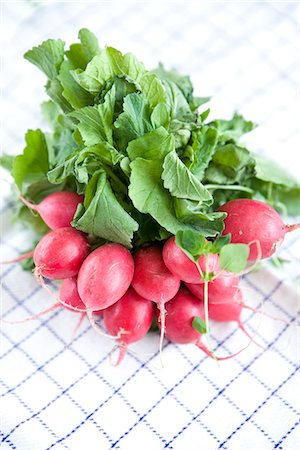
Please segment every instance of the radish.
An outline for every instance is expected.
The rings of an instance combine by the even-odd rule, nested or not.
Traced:
[[[105,309],[120,299],[125,294],[131,283],[134,271],[134,262],[131,254],[128,249],[121,245],[116,243],[110,243],[102,246],[93,251],[84,261],[79,271],[77,284],[79,295],[89,312]]]
[[[138,294],[130,287],[121,299],[103,311],[103,315],[104,325],[108,332],[113,336],[118,336],[119,350],[120,348],[118,359],[115,365],[119,364],[125,356],[128,345],[143,338],[149,330],[153,319],[153,303],[150,301],[145,299]]]
[[[195,317],[200,317],[204,322],[205,316],[203,304],[185,288],[181,288],[174,298],[166,304],[166,336],[172,343],[184,344],[193,343],[210,357],[212,357],[218,360],[225,360],[236,356],[244,350],[248,345],[234,354],[224,357],[216,357],[201,341],[202,336],[193,326],[193,321]],[[250,343],[253,340],[250,336]]]
[[[188,283],[192,283],[199,284],[204,282],[199,272],[205,272],[206,268],[206,264],[208,264],[209,272],[216,272],[220,270],[218,263],[218,256],[215,254],[203,255],[199,258],[198,263],[199,268],[200,266],[200,271],[196,264],[187,256],[175,242],[175,237],[172,237],[165,242],[163,249],[163,260],[169,271],[178,277],[183,281]],[[206,257],[208,261],[206,262]]]
[[[64,191],[51,193],[46,197],[37,205],[30,202],[20,195],[18,196],[26,206],[33,210],[38,212],[43,220],[49,228],[54,230],[59,228],[70,227],[76,211],[79,204],[83,202],[83,197],[74,192]]]
[[[238,288],[235,293],[232,297],[224,297],[223,302],[216,302],[213,295],[209,301],[209,315],[210,319],[220,322],[228,322],[233,321],[237,322],[239,327],[249,338],[253,340],[245,328],[240,317],[244,307],[242,291]]]
[[[71,227],[67,227],[51,231],[44,236],[37,245],[34,251],[33,259],[36,266],[35,273],[38,279],[41,275],[46,278],[54,280],[69,278],[76,276],[84,260],[87,256],[89,252],[89,245],[84,234]]]
[[[228,202],[220,207],[218,211],[226,212],[227,216],[224,221],[225,226],[222,235],[231,234],[231,242],[249,244],[250,250],[248,261],[254,261],[261,258],[267,258],[274,254],[277,249],[282,243],[286,233],[294,230],[300,227],[300,224],[290,225],[285,225],[277,212],[269,205],[261,201],[249,199],[236,199]],[[259,249],[257,247],[254,243],[258,243]]]
[[[82,301],[79,295],[77,287],[77,278],[75,277],[64,279],[61,285],[59,293],[59,299],[62,305],[71,310],[81,312],[86,312],[86,306]]]
[[[221,303],[225,301],[229,298],[233,298],[236,292],[240,290],[239,285],[239,280],[238,276],[230,272],[223,270],[212,280],[208,282],[208,298],[209,304],[214,303]],[[187,287],[195,296],[203,301],[204,299],[204,284],[197,284],[185,283]]]
[[[153,245],[137,251],[134,256],[135,268],[132,282],[132,286],[139,295],[156,303],[159,309],[160,313],[159,319],[161,323],[160,352],[161,353],[165,327],[165,303],[172,299],[178,291],[180,286],[180,279],[169,271],[164,262],[162,255],[162,250],[159,246]]]
[[[213,357],[213,355],[205,345],[201,341],[202,335],[194,328],[192,324],[195,317],[199,317],[204,320],[204,311],[203,304],[186,289],[185,288],[181,288],[172,300],[166,304],[166,316],[165,325],[166,329],[165,332],[166,336],[171,342],[179,344],[186,344],[193,343],[208,355],[208,356]],[[158,324],[160,326],[159,321]]]

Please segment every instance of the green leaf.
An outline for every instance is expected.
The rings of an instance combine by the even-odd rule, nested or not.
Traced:
[[[49,181],[53,184],[59,184],[65,181],[70,176],[74,175],[74,171],[75,163],[77,159],[77,153],[74,154],[70,155],[65,159],[65,160],[61,162],[52,169],[48,171],[47,177]]]
[[[50,80],[56,78],[59,72],[60,67],[64,59],[64,42],[59,39],[56,40],[52,39],[48,39],[38,46],[31,49],[24,54],[24,58],[26,59],[38,67],[41,71],[45,73]]]
[[[288,188],[299,187],[298,180],[287,172],[284,168],[280,167],[277,163],[262,156],[257,154],[252,154],[255,161],[255,176],[259,179],[264,181],[282,185],[288,187]]]
[[[14,156],[7,154],[3,154],[0,158],[0,166],[7,170],[7,171],[11,172],[11,171],[13,167]]]
[[[81,42],[81,46],[84,53],[88,62],[95,56],[100,53],[100,50],[97,38],[96,37],[91,31],[86,28],[83,28],[79,30],[79,34],[78,35]]]
[[[124,99],[123,107],[124,111],[120,114],[114,123],[115,131],[115,138],[118,143],[118,145],[121,150],[125,150],[129,142],[145,134],[153,129],[150,119],[151,111],[148,103],[144,94],[132,93],[127,95]]]
[[[218,146],[212,159],[212,162],[205,173],[205,177],[209,182],[217,184],[232,184],[237,182],[242,184],[241,180],[242,180],[246,170],[251,167],[253,167],[253,159],[250,153],[246,148],[231,143],[226,145]]]
[[[153,110],[151,116],[151,120],[152,128],[158,128],[162,126],[167,129],[168,129],[170,124],[170,120],[167,107],[165,103],[158,103]]]
[[[239,273],[246,267],[249,254],[249,246],[246,244],[227,244],[221,248],[219,260],[220,268],[227,271],[235,273]]]
[[[26,145],[22,155],[16,156],[13,162],[12,175],[19,189],[23,192],[30,184],[47,179],[47,173],[49,169],[48,152],[45,137],[41,130],[37,129],[38,130],[28,130],[25,137]]]
[[[124,209],[120,204],[111,188],[110,184],[104,171],[98,170],[93,176],[86,187],[84,205],[79,206],[72,224],[75,228],[98,237],[103,238],[109,241],[116,242],[130,248],[133,234],[138,228],[138,224]]]
[[[127,148],[127,153],[130,159],[133,160],[136,158],[150,159],[160,161],[159,163],[161,172],[162,172],[162,162],[165,156],[174,149],[174,138],[162,127],[160,127],[130,142]]]
[[[211,253],[217,254],[221,252],[222,247],[230,243],[231,238],[231,234],[227,234],[224,236],[218,236],[212,244],[211,247]]]
[[[219,234],[223,231],[224,227],[224,218],[226,217],[226,213],[218,212],[208,212],[197,202],[185,199],[179,199],[175,198],[173,202],[176,215],[178,219],[183,225],[187,225],[189,229],[193,229],[199,232],[203,235],[209,237],[213,237]]]
[[[129,195],[135,208],[142,213],[148,213],[163,227],[173,234],[175,234],[179,229],[184,228],[176,218],[173,206],[172,198],[168,191],[163,186],[161,179],[161,166],[159,162],[152,160],[148,160],[140,158],[136,158],[130,165],[131,170],[129,190]]]
[[[64,61],[61,65],[58,78],[60,82],[63,89],[62,94],[63,96],[74,109],[81,108],[92,104],[94,100],[93,96],[79,85],[74,79],[71,73],[71,71],[75,69],[76,66],[70,61]]]
[[[193,230],[179,230],[176,234],[175,242],[187,255],[193,262],[197,263],[197,262],[202,254],[207,252],[209,247],[210,242],[207,242],[204,236],[198,232]]]
[[[181,75],[176,69],[166,70],[161,62],[156,70],[152,71],[157,75],[158,75],[160,79],[172,82],[179,88],[188,102],[192,101],[193,87],[191,82],[190,77],[185,75]]]
[[[73,109],[70,104],[67,100],[63,95],[63,87],[57,77],[53,79],[49,80],[48,81],[46,85],[46,92],[49,97],[61,108],[64,113],[68,113],[69,112]]]
[[[192,136],[191,143],[185,150],[184,157],[187,157],[191,162],[187,164],[191,172],[200,180],[203,178],[205,171],[209,164],[213,156],[216,149],[218,134],[217,129],[213,127],[204,126],[200,130],[192,132]]]
[[[300,214],[300,187],[294,187],[296,188],[286,189],[279,189],[277,188],[276,196],[275,198],[283,204],[284,204],[285,208],[286,208],[287,214],[296,216]]]
[[[190,104],[192,110],[195,110],[204,104],[205,104],[211,100],[211,97],[201,97],[195,96],[197,97],[193,97],[192,101]],[[210,109],[208,109],[203,113],[201,114],[202,120],[203,121],[206,119],[210,111]],[[204,116],[203,114],[205,114],[205,118]]]
[[[74,79],[87,91],[95,95],[99,93],[107,81],[117,76],[121,76],[130,78],[133,81],[138,83],[146,71],[143,64],[137,60],[135,56],[129,53],[123,56],[121,52],[111,47],[107,47],[102,50],[100,54],[95,56],[86,67],[85,71],[78,69],[72,72]]]
[[[183,198],[198,201],[198,202],[212,204],[212,197],[210,193],[183,163],[178,156],[175,150],[174,150],[165,156],[163,166],[162,178],[164,182],[164,187],[169,190],[174,197]]]
[[[117,149],[112,146],[106,142],[101,142],[99,143],[94,146],[86,148],[83,152],[88,153],[92,153],[96,155],[102,162],[109,165],[110,166],[114,166],[117,164],[124,158],[122,154],[116,150]]]
[[[163,85],[165,89],[165,95],[166,103],[169,113],[170,119],[178,119],[184,122],[192,122],[196,120],[196,116],[192,111],[187,100],[182,92],[178,86],[173,82],[164,80]]]
[[[92,146],[103,141],[107,142],[113,146],[113,134],[112,126],[114,118],[115,90],[112,89],[106,94],[104,103],[98,105],[85,107],[77,110],[69,114],[70,116],[75,118],[79,121],[78,128],[86,146]]]
[[[147,99],[151,108],[153,108],[162,102],[165,101],[165,92],[162,83],[156,75],[149,73],[144,73],[139,82],[141,91],[143,92]]]
[[[213,125],[217,127],[219,132],[219,142],[238,141],[241,136],[251,131],[256,128],[256,124],[251,121],[247,121],[241,114],[235,113],[231,120],[217,120],[213,122]]]
[[[201,334],[206,334],[207,332],[207,330],[205,322],[201,317],[197,316],[195,316],[192,322],[192,324],[193,328]]]

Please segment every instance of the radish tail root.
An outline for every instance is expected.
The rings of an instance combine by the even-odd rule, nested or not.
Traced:
[[[119,365],[121,363],[125,356],[127,352],[127,346],[124,342],[120,342],[118,347],[119,349],[119,354],[117,360],[114,362],[112,358],[113,353],[116,347],[114,347],[109,356],[110,364],[115,367]]]
[[[250,306],[245,304],[246,303],[241,303],[242,307],[247,309],[253,312],[258,313],[273,320],[280,321],[288,325],[292,325],[291,324],[290,322],[286,320],[269,314],[256,308],[254,308]],[[295,324],[298,325],[300,324]]]
[[[3,318],[0,319],[3,322],[9,324],[20,324],[29,321],[34,320],[56,309],[61,307],[61,304],[59,303],[55,303],[50,307],[34,315],[22,320],[13,321],[9,321]]]
[[[291,232],[295,230],[300,228],[300,223],[296,224],[288,225],[285,226],[286,232]]]
[[[262,349],[265,350],[265,348],[254,339],[249,333],[246,329],[243,323],[239,320],[238,323],[239,327],[250,340],[252,340],[253,343]]]
[[[38,283],[39,284],[53,297],[54,297],[56,301],[60,301],[57,295],[58,294],[55,294],[45,282],[41,272],[42,267],[41,266],[37,266],[33,271],[34,277]],[[61,302],[60,302],[61,304],[63,303]]]
[[[162,354],[163,343],[165,332],[165,322],[166,310],[163,302],[162,302],[158,304],[159,312],[160,310],[159,319],[161,325],[160,330],[159,353],[160,355],[160,358],[161,366],[164,367],[163,363]]]
[[[80,317],[73,331],[71,338],[71,342],[75,339],[76,335],[78,332],[81,326],[86,315],[85,311],[84,313],[83,311],[80,315]]]
[[[118,339],[118,336],[113,336],[108,334],[103,331],[102,331],[101,327],[97,324],[93,316],[93,312],[89,310],[86,310],[86,313],[88,317],[90,323],[92,327],[96,333],[102,336],[107,337],[111,339]]]
[[[32,257],[33,257],[33,251],[29,251],[29,252],[23,254],[16,258],[9,260],[5,261],[1,261],[0,264],[13,264],[29,258]]]

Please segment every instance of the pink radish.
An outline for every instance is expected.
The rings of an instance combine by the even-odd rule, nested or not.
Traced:
[[[175,237],[172,237],[165,242],[163,249],[163,260],[169,271],[178,277],[183,281],[189,283],[194,283],[198,284],[203,283],[203,279],[202,279],[196,264],[187,256],[175,242]],[[206,260],[206,256],[202,255],[198,260],[198,264],[200,268],[200,271],[205,272],[206,268],[206,264],[208,264],[209,272],[216,272],[220,270],[218,263],[218,256],[214,254],[209,254],[207,257],[207,263]]]
[[[163,260],[162,254],[162,250],[159,246],[153,245],[137,251],[134,257],[135,265],[134,275],[132,281],[132,286],[139,295],[156,303],[160,311],[161,332],[160,345],[160,351],[162,350],[162,346],[165,327],[165,303],[172,299],[178,291],[180,286],[180,279],[169,271]]]
[[[231,243],[242,243],[250,245],[250,253],[248,259],[250,261],[256,261],[259,257],[267,258],[273,255],[277,249],[282,243],[286,233],[294,230],[300,227],[300,224],[290,225],[285,225],[280,216],[271,206],[261,201],[249,199],[236,199],[228,202],[220,207],[218,211],[226,212],[227,216],[224,221],[225,226],[222,235],[231,234]],[[256,244],[257,242],[261,251],[260,255]]]
[[[79,204],[83,202],[83,197],[74,192],[64,191],[59,192],[55,192],[49,195],[37,205],[30,202],[20,195],[19,196],[23,203],[31,209],[37,211],[43,220],[49,228],[54,230],[59,228],[70,227],[76,211]]]
[[[245,347],[236,353],[225,357],[216,357],[201,341],[202,336],[193,326],[193,320],[195,317],[199,317],[204,321],[205,316],[204,311],[203,304],[187,290],[185,288],[181,288],[174,298],[166,304],[166,337],[172,342],[180,344],[184,344],[193,343],[203,351],[210,357],[213,357],[218,360],[226,360],[236,356],[243,351],[247,347]]]
[[[218,276],[214,279],[208,283],[208,299],[209,303],[220,303],[224,302],[224,299],[233,298],[236,292],[240,290],[239,285],[239,280],[238,276],[232,273],[223,270],[219,272]],[[204,285],[185,283],[187,287],[195,296],[203,301],[204,299]]]
[[[228,322],[233,321],[237,322],[239,327],[249,338],[253,340],[245,328],[240,317],[244,307],[242,291],[239,288],[232,297],[228,297],[227,300],[224,296],[223,302],[214,302],[214,296],[209,301],[209,315],[210,319],[220,322]]]
[[[35,273],[38,276],[42,275],[43,277],[54,280],[69,278],[76,276],[84,260],[87,256],[89,252],[89,245],[84,234],[71,227],[68,227],[50,231],[42,238],[35,248],[33,258],[36,266]]]
[[[75,277],[64,279],[61,285],[59,293],[59,298],[62,305],[69,309],[73,311],[86,312],[86,307],[82,301],[79,295],[77,287],[77,278]]]
[[[102,246],[93,251],[84,261],[79,271],[77,284],[80,297],[89,312],[105,309],[120,299],[125,294],[131,283],[134,271],[134,261],[128,249],[121,245],[116,243],[110,243]]]
[[[128,345],[141,339],[146,335],[151,325],[153,317],[153,303],[150,301],[145,299],[138,294],[130,287],[121,299],[103,311],[103,315],[104,325],[108,332],[113,336],[118,336],[118,341],[120,350],[118,359],[116,365],[120,363],[124,357]]]

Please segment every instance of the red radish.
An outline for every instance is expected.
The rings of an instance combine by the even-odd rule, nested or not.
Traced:
[[[261,251],[261,258],[267,258],[273,255],[283,241],[286,233],[300,227],[300,224],[290,225],[285,225],[280,216],[271,206],[261,201],[249,199],[238,199],[230,201],[219,208],[219,211],[226,212],[227,216],[224,221],[225,226],[222,235],[231,234],[231,243],[242,243],[250,245],[250,253],[248,259],[250,261],[255,261],[260,257],[256,242],[259,246]]]
[[[185,344],[193,343],[208,355],[208,356],[213,357],[212,353],[209,350],[201,341],[202,336],[192,325],[194,317],[200,317],[204,321],[204,311],[203,304],[187,290],[185,288],[181,288],[172,300],[166,304],[166,319],[165,323],[166,329],[166,336],[172,343]],[[159,321],[158,324],[160,326]]]
[[[110,243],[102,246],[93,251],[84,261],[80,269],[77,282],[79,295],[89,312],[105,309],[120,299],[125,294],[131,283],[134,271],[134,262],[131,254],[128,249],[121,245],[116,243]]]
[[[209,304],[214,303],[222,303],[229,298],[233,298],[236,292],[240,290],[239,285],[239,280],[238,276],[232,273],[222,270],[216,278],[209,282],[208,283],[208,298]],[[187,287],[195,296],[203,301],[204,299],[204,285],[185,283]]]
[[[175,237],[172,237],[165,242],[163,249],[163,260],[169,271],[178,277],[183,281],[189,283],[194,283],[198,284],[203,283],[203,279],[202,279],[196,264],[187,256],[175,242]],[[207,256],[203,255],[199,258],[198,263],[202,272],[205,272],[207,263],[208,264],[209,272],[216,272],[220,270],[218,262],[218,255],[210,254],[207,257],[208,262],[206,263],[206,257]]]
[[[211,351],[200,341],[202,336],[192,325],[194,317],[199,317],[204,321],[205,316],[203,304],[185,288],[181,288],[174,298],[166,304],[166,337],[172,342],[180,344],[184,344],[193,343],[203,351],[210,357],[213,357],[218,360],[226,360],[236,356],[243,351],[247,347],[245,347],[236,353],[225,357],[215,357]],[[252,342],[253,338],[250,338],[250,342]]]
[[[73,311],[86,312],[86,307],[82,301],[79,295],[77,287],[77,280],[76,276],[71,278],[64,279],[61,285],[59,293],[59,298],[63,306]]]
[[[49,195],[37,205],[30,202],[20,195],[19,196],[23,203],[31,209],[37,211],[48,227],[54,230],[59,228],[70,227],[76,211],[79,204],[83,202],[83,197],[74,192],[64,191],[59,192],[55,192]]]
[[[159,246],[153,245],[154,246],[149,246],[137,251],[134,257],[135,265],[134,275],[132,281],[132,286],[138,294],[147,299],[157,303],[160,313],[161,329],[160,350],[161,352],[165,326],[165,303],[172,299],[178,291],[180,286],[180,279],[169,271],[163,260],[162,254],[162,250]]]
[[[87,256],[89,252],[89,245],[84,234],[71,227],[67,227],[51,231],[44,236],[35,248],[33,258],[36,266],[35,273],[38,276],[42,275],[43,277],[54,280],[59,280],[76,276],[84,260]]]
[[[153,317],[153,303],[150,301],[145,299],[138,294],[130,287],[121,299],[109,307],[105,309],[103,313],[104,325],[108,332],[113,336],[118,336],[118,341],[120,350],[118,359],[116,365],[120,363],[125,356],[128,345],[141,339],[146,335],[151,325]]]
[[[213,302],[214,298],[212,296],[212,301],[209,302],[209,316],[211,320],[222,322],[228,322],[233,321],[237,322],[239,327],[249,338],[253,340],[245,328],[242,322],[241,318],[241,314],[244,307],[242,291],[239,288],[235,293],[233,297],[225,299],[221,302]]]

